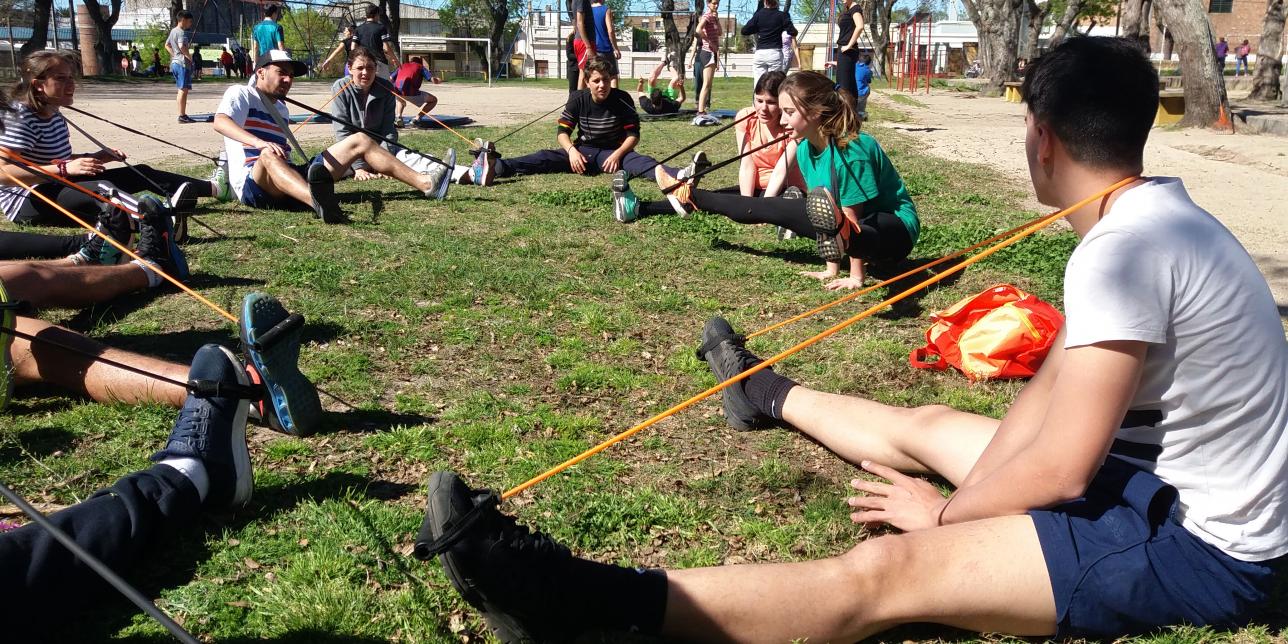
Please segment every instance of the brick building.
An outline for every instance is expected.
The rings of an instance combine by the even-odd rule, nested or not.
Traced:
[[[1208,14],[1215,37],[1225,37],[1230,46],[1230,57],[1229,62],[1233,64],[1234,48],[1245,39],[1249,40],[1254,58],[1258,49],[1266,10],[1265,0],[1207,0]],[[1151,32],[1151,50],[1157,52],[1162,50],[1162,35],[1155,24]]]

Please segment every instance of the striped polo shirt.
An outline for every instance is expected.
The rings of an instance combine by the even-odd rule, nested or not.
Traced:
[[[0,145],[34,163],[48,165],[57,160],[68,160],[72,152],[67,124],[61,113],[55,112],[50,118],[42,118],[33,110],[23,103],[15,102],[12,106],[15,111],[3,113],[3,131],[0,135]],[[0,186],[0,209],[11,222],[27,199],[28,190],[15,186]]]
[[[257,138],[289,148],[287,139],[283,131],[279,128],[268,110],[276,109],[284,122],[289,118],[289,110],[282,101],[273,101],[273,107],[265,105],[254,86],[237,84],[226,89],[216,112],[227,116]],[[225,148],[229,164],[229,182],[236,195],[240,198],[251,168],[259,158],[260,150],[225,137]]]

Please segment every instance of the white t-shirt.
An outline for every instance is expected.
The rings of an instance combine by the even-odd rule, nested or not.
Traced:
[[[215,113],[226,115],[249,132],[262,140],[280,144],[290,150],[287,139],[270,114],[253,85],[233,85],[226,90]],[[228,161],[230,186],[240,200],[251,167],[258,159],[260,150],[240,143],[225,136],[225,148]],[[275,101],[275,107],[284,122],[289,122],[289,110],[283,101]]]
[[[1141,380],[1111,452],[1154,474],[1178,490],[1181,525],[1195,535],[1239,560],[1262,562],[1288,553],[1288,351],[1288,345],[1270,289],[1249,255],[1225,227],[1190,200],[1179,178],[1155,178],[1122,194],[1074,251],[1065,272],[1066,348],[1116,340],[1149,342]]]

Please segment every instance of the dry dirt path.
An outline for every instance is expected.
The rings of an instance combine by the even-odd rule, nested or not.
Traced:
[[[1224,134],[1208,131],[1154,129],[1146,149],[1145,167],[1149,174],[1182,177],[1193,199],[1220,219],[1246,247],[1269,282],[1282,316],[1288,313],[1288,138],[1256,135]],[[912,121],[891,125],[921,140],[931,154],[947,159],[986,164],[1010,175],[1020,186],[1029,184],[1024,149],[1024,106],[968,93],[944,92],[915,96],[926,108],[895,103],[880,91],[877,100],[910,115]],[[1028,205],[1035,210],[1045,210],[1032,199]]]

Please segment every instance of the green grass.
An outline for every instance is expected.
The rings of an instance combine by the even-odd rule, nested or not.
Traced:
[[[308,319],[300,365],[319,385],[348,402],[322,397],[330,412],[323,432],[303,440],[251,429],[257,495],[245,511],[207,516],[167,540],[130,577],[189,629],[214,640],[450,642],[478,638],[485,630],[435,565],[412,559],[409,546],[423,514],[425,479],[434,469],[457,469],[474,485],[506,489],[714,383],[692,351],[705,319],[720,313],[747,332],[834,298],[798,271],[817,267],[810,241],[777,242],[769,227],[744,227],[710,216],[653,218],[626,227],[612,221],[605,178],[550,176],[504,181],[489,189],[454,186],[446,202],[429,202],[389,182],[339,185],[354,224],[328,228],[299,213],[214,207],[202,217],[228,237],[203,239],[187,247],[200,292],[231,310],[250,289],[267,289]],[[743,561],[791,561],[840,554],[867,534],[847,521],[843,500],[856,469],[783,429],[744,435],[726,429],[715,400],[705,402],[518,496],[505,508],[589,557],[617,563],[687,567]],[[781,370],[814,387],[908,406],[939,401],[993,416],[1001,415],[1020,387],[1014,382],[968,384],[960,375],[911,370],[906,354],[922,343],[927,314],[1003,280],[1059,303],[1062,266],[1074,242],[1069,233],[1045,233],[786,361]],[[0,419],[0,479],[35,500],[68,505],[142,466],[168,433],[174,411],[156,406],[98,405],[45,388],[27,388]],[[1031,217],[1018,207],[1025,190],[986,168],[927,157],[912,137],[881,127],[901,115],[881,110],[869,124],[914,193],[925,227],[913,259],[934,258]],[[232,328],[190,298],[135,296],[82,313],[53,313],[52,318],[123,348],[185,361],[203,341],[236,342]],[[81,617],[50,625],[53,641],[165,640],[161,628],[114,600]],[[782,350],[893,292],[884,290],[751,342],[758,353]],[[1284,641],[1282,602],[1268,624],[1234,632],[1175,628],[1144,641]],[[641,150],[659,156],[703,132],[681,122],[646,123]],[[512,156],[552,144],[550,121],[505,139],[502,150]],[[749,93],[747,80],[716,84],[716,107],[739,107]],[[895,630],[891,640],[975,639],[948,628]],[[447,133],[411,134],[406,142],[433,151],[455,144]],[[733,154],[733,138],[721,136],[706,147],[716,160]],[[730,167],[705,181],[713,187],[735,182]],[[471,134],[494,139],[505,129],[477,128]],[[635,188],[644,199],[659,197],[643,180]]]

